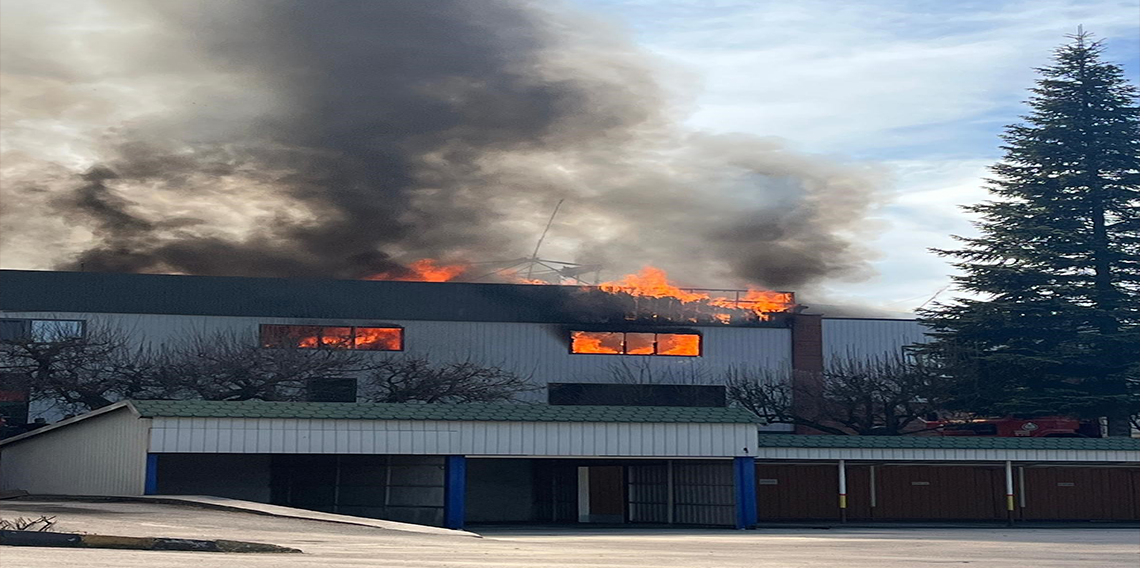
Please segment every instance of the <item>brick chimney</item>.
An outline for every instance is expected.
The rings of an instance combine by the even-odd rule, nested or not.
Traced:
[[[800,415],[812,415],[818,413],[823,385],[822,381],[823,363],[822,315],[798,313],[792,317],[792,326],[793,410]],[[795,434],[816,434],[821,433],[813,428],[795,425]]]

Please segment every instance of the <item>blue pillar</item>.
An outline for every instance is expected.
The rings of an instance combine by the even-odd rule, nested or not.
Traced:
[[[466,456],[446,456],[445,467],[445,489],[444,526],[451,529],[463,529],[465,521],[466,479]]]
[[[145,483],[144,488],[144,495],[154,495],[158,493],[157,488],[157,476],[158,454],[152,453],[148,453],[146,457]]]
[[[734,472],[736,503],[736,529],[745,529],[756,524],[758,520],[755,470],[756,472],[755,457],[735,457],[734,462]]]

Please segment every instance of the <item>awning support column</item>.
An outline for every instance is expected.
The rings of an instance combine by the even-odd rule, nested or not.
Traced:
[[[840,520],[843,524],[847,522],[847,490],[846,467],[845,460],[841,459],[838,462],[839,497]]]
[[[466,484],[466,456],[445,456],[445,482],[444,527],[452,529],[463,529],[465,521]]]
[[[734,475],[736,499],[736,529],[746,529],[756,524],[758,520],[756,482],[756,462],[754,457],[735,457],[734,462]]]
[[[158,454],[149,452],[146,456],[144,493],[144,495],[154,495],[158,493],[157,480]]]
[[[1015,505],[1013,479],[1012,464],[1010,460],[1005,460],[1005,482],[1006,494],[1007,524],[1012,527],[1014,523],[1014,517]]]

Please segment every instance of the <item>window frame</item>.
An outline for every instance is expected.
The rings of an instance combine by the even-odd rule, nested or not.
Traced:
[[[679,357],[683,358],[704,357],[704,347],[703,334],[695,332],[641,331],[596,330],[571,329],[568,333],[568,353],[572,355],[594,355],[640,357]],[[574,350],[574,333],[622,333],[622,353],[592,353],[578,352]],[[658,353],[659,335],[685,335],[697,337],[697,353],[692,355]],[[628,343],[625,335],[632,334],[653,334],[653,353],[628,353]]]
[[[37,344],[47,344],[60,343],[66,341],[81,341],[86,339],[88,334],[88,321],[83,319],[65,318],[0,318],[9,323],[14,322],[21,324],[23,337],[17,337],[2,339],[5,341],[16,341],[25,340]],[[61,322],[74,323],[78,324],[79,332],[77,336],[68,337],[63,339],[49,340],[42,340],[36,337],[35,328],[37,322]]]
[[[338,351],[385,352],[403,352],[406,348],[405,326],[386,324],[358,325],[332,324],[312,324],[306,323],[284,324],[275,324],[261,323],[259,326],[258,341],[260,348],[267,349],[327,350]],[[317,329],[315,346],[307,347],[292,345],[267,345],[265,338],[267,329],[276,327],[312,327]],[[359,348],[356,343],[356,330],[361,328],[370,329],[387,329],[398,330],[399,347],[395,349],[373,349]],[[350,328],[350,339],[346,348],[324,343],[324,332],[325,328]]]

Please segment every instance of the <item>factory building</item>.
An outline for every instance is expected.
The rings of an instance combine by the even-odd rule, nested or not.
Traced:
[[[470,360],[507,369],[533,380],[530,404],[377,404],[346,402],[122,401],[0,442],[0,489],[45,494],[103,495],[208,494],[327,511],[459,528],[474,523],[633,523],[744,527],[785,520],[1140,520],[1140,439],[823,436],[794,434],[789,426],[760,423],[746,410],[715,405],[558,404],[557,395],[592,388],[595,396],[635,384],[715,386],[730,369],[748,368],[796,381],[842,359],[890,356],[924,337],[914,321],[828,318],[796,311],[755,318],[736,311],[691,313],[690,306],[558,286],[312,280],[0,271],[0,332],[59,336],[109,326],[129,334],[139,345],[173,343],[192,335],[233,334],[267,349],[353,349],[374,357],[422,356],[437,361]]]
[[[539,389],[528,395],[534,402],[547,400],[546,384],[578,383],[718,384],[733,369],[791,377],[791,371],[817,372],[826,361],[892,355],[923,338],[922,328],[913,320],[828,318],[804,313],[778,313],[765,319],[739,318],[736,312],[701,313],[680,302],[584,292],[578,287],[460,283],[268,279],[0,270],[0,333],[81,334],[91,328],[117,329],[142,346],[174,345],[192,336],[208,337],[226,333],[269,348],[350,348],[374,357],[417,356],[440,362],[465,360],[491,365],[531,378]],[[765,426],[772,431],[789,430],[785,425]],[[717,319],[727,314],[737,319]]]

